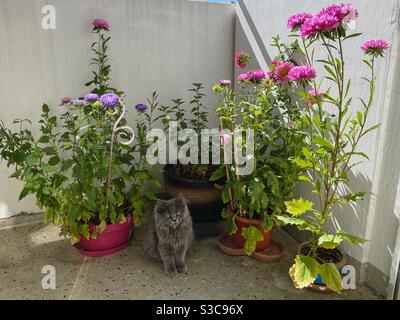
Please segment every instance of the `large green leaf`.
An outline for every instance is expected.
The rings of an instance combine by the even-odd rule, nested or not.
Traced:
[[[326,264],[321,264],[319,267],[319,272],[322,278],[323,283],[327,286],[326,287],[334,291],[335,292],[339,293],[343,290],[342,283],[342,279],[340,274],[335,264],[331,263],[324,263]]]
[[[341,235],[337,233],[335,234],[324,234],[318,238],[318,246],[322,247],[326,249],[333,249],[337,247],[341,242],[343,239]]]
[[[319,264],[316,259],[308,256],[297,255],[295,259],[295,264],[289,269],[289,274],[296,288],[301,289],[307,287],[314,282],[318,274],[319,270]]]
[[[343,241],[353,244],[358,245],[362,244],[368,241],[368,240],[365,239],[351,234],[345,232],[341,230],[340,229],[337,233],[341,236]]]
[[[242,228],[242,235],[245,240],[245,244],[244,248],[246,255],[250,255],[255,251],[257,243],[263,240],[263,235],[260,230],[253,226],[251,226],[247,228]]]
[[[299,198],[301,199],[296,199],[289,201],[285,201],[286,209],[287,212],[294,216],[298,216],[312,209],[313,203],[310,201]]]

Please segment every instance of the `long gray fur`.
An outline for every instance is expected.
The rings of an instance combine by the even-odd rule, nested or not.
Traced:
[[[162,200],[157,200],[153,212],[146,235],[144,243],[144,252],[153,259],[159,262],[163,262],[166,274],[171,277],[177,276],[177,272],[182,273],[187,272],[187,266],[185,261],[187,251],[193,239],[193,232],[192,219],[185,199],[181,194],[177,197],[168,201]]]

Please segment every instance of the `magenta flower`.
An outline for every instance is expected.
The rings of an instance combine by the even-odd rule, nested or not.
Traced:
[[[385,50],[386,51],[390,47],[389,45],[385,40],[381,39],[372,39],[367,41],[361,46],[361,50],[365,52],[366,54],[371,55],[376,57],[378,56],[382,56]]]
[[[99,96],[97,94],[93,93],[90,93],[86,95],[85,98],[86,101],[91,102],[98,100]]]
[[[236,62],[237,66],[241,69],[245,69],[245,68],[248,64],[250,60],[250,58],[249,54],[243,51],[238,51],[236,54]]]
[[[274,61],[272,66],[271,67],[272,70],[268,73],[270,78],[274,80],[278,83],[283,84],[287,83],[290,79],[288,75],[290,71],[294,66],[291,62],[287,61],[284,62],[280,61]]]
[[[239,82],[243,82],[244,81],[249,80],[249,76],[248,73],[242,73],[244,74],[240,74],[237,79]]]
[[[309,66],[296,66],[298,67],[293,67],[289,72],[288,74],[288,78],[291,80],[308,80],[315,79],[316,77],[316,71],[313,67]]]
[[[319,31],[328,32],[339,27],[340,23],[339,19],[334,15],[326,13],[321,13],[308,19],[304,22],[300,29],[301,36],[303,37],[312,36],[316,35]]]
[[[109,31],[110,27],[109,23],[106,20],[102,19],[96,19],[94,20],[93,20],[92,24],[95,30],[96,29],[100,29]]]
[[[290,30],[296,30],[301,27],[302,24],[308,19],[312,17],[312,16],[310,13],[302,12],[291,16],[288,20],[287,25]]]
[[[312,97],[313,98],[309,97],[307,99],[307,104],[311,106],[319,101],[322,101],[323,99],[323,93],[313,88],[309,91],[308,92]]]
[[[231,81],[229,80],[220,80],[219,83],[221,86],[227,86],[231,85]]]
[[[250,80],[257,83],[264,79],[265,79],[266,75],[264,71],[260,69],[258,69],[254,71],[250,71],[248,74]]]
[[[135,107],[135,109],[139,112],[144,112],[148,109],[147,105],[143,104],[137,104]]]
[[[100,97],[100,101],[103,105],[104,107],[108,108],[112,108],[117,106],[119,100],[119,96],[117,94],[113,93],[108,93],[106,94],[105,94]]]
[[[71,98],[67,97],[62,97],[61,100],[62,105],[63,104],[67,104],[71,102]]]
[[[333,16],[338,19],[339,22],[348,22],[357,18],[358,17],[358,13],[356,9],[353,5],[347,3],[347,4],[341,3],[343,4],[338,5],[334,4],[329,5],[327,8],[322,9],[318,15],[327,14]]]

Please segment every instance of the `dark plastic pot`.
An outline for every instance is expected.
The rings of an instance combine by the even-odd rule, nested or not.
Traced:
[[[221,195],[221,191],[214,186],[214,183],[207,180],[196,180],[178,177],[165,172],[163,174],[165,193],[166,199],[171,199],[181,194],[190,202],[189,206],[191,213],[194,222],[206,222],[221,220],[221,213],[223,206]]]
[[[242,228],[248,228],[249,226],[253,226],[260,230],[263,235],[263,241],[257,242],[256,247],[256,251],[260,251],[266,249],[271,245],[272,237],[272,230],[265,231],[264,227],[262,225],[261,220],[257,219],[250,219],[243,217],[235,216],[235,221],[237,228],[237,232],[233,236],[236,243],[239,248],[244,248],[245,240],[242,235]],[[233,213],[230,204],[227,208],[227,215],[233,215]]]
[[[74,246],[79,250],[81,254],[85,256],[96,257],[110,255],[120,251],[127,247],[132,234],[132,228],[133,220],[132,216],[128,216],[126,222],[122,224],[117,223],[113,224],[107,225],[104,231],[100,234],[98,234],[96,239],[91,238],[88,240],[83,237],[80,238],[82,239]],[[90,226],[89,229],[90,233],[94,233],[96,229],[96,226]]]

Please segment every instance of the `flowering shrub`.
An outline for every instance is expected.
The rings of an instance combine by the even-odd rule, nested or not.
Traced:
[[[132,215],[136,224],[140,224],[140,218],[147,201],[156,199],[151,189],[161,186],[141,155],[145,154],[147,145],[138,142],[145,140],[147,123],[152,121],[152,111],[145,115],[146,120],[139,119],[137,124],[138,132],[135,138],[138,143],[132,145],[133,130],[127,127],[124,117],[125,108],[117,91],[108,86],[108,72],[104,73],[104,65],[91,83],[96,86],[92,93],[87,94],[84,99],[72,99],[65,97],[61,99],[62,107],[67,110],[59,117],[50,114],[50,108],[44,103],[40,121],[40,135],[37,139],[26,126],[30,120],[14,120],[15,124],[19,125],[19,129],[15,133],[0,123],[0,156],[6,161],[8,166],[16,166],[12,177],[24,181],[24,187],[20,195],[20,200],[30,194],[34,194],[39,207],[44,209],[46,222],[52,222],[60,227],[66,236],[70,238],[72,244],[77,243],[81,237],[96,238],[110,223],[124,223],[127,215]],[[95,32],[101,32],[110,28],[105,22],[95,22]],[[96,226],[96,232],[90,235],[89,228],[90,224]],[[106,47],[102,46],[102,56],[107,56]],[[97,77],[107,74],[106,78]],[[140,116],[144,112],[143,107]]]
[[[306,249],[296,256],[294,264],[290,270],[290,275],[296,287],[303,288],[313,283],[319,273],[326,287],[337,292],[342,290],[341,276],[334,261],[327,259],[323,252],[333,251],[342,241],[353,244],[362,244],[365,240],[339,229],[330,232],[326,230],[326,223],[334,216],[334,205],[362,199],[366,192],[343,194],[339,192],[339,187],[349,185],[348,172],[358,164],[353,158],[368,158],[366,154],[357,150],[359,140],[379,126],[366,127],[367,119],[374,102],[375,78],[375,58],[382,56],[389,46],[384,40],[369,40],[361,48],[365,54],[363,62],[370,74],[364,78],[369,88],[368,98],[359,98],[361,108],[353,114],[350,108],[356,104],[350,95],[351,83],[345,72],[346,56],[343,46],[344,42],[361,34],[348,34],[347,23],[358,16],[357,10],[351,4],[329,5],[315,15],[300,13],[289,18],[288,26],[300,40],[291,45],[307,61],[307,65],[294,67],[288,72],[288,79],[298,86],[295,92],[304,104],[301,117],[305,130],[306,139],[301,155],[292,159],[298,166],[308,172],[298,179],[309,183],[318,199],[314,202],[300,198],[285,202],[287,215],[277,217],[282,223],[295,225],[301,230],[311,231],[312,236]],[[313,51],[316,46],[322,47],[327,56],[315,61]],[[318,88],[314,63],[321,63],[325,72],[319,75]]]
[[[300,114],[296,103],[292,102],[289,93],[288,79],[284,79],[288,74],[293,65],[288,62],[277,61],[269,72],[271,79],[267,79],[266,73],[261,70],[249,71],[237,77],[242,87],[238,93],[234,92],[230,85],[216,84],[214,90],[218,97],[218,107],[216,111],[221,123],[221,129],[229,129],[233,134],[224,134],[221,139],[225,155],[233,152],[234,163],[221,166],[213,175],[211,179],[217,181],[224,177],[225,183],[218,186],[223,190],[222,195],[223,201],[231,206],[234,215],[223,212],[223,216],[230,221],[230,234],[237,233],[235,219],[237,215],[253,219],[260,219],[265,230],[269,230],[273,227],[275,220],[275,215],[282,213],[284,201],[289,199],[293,194],[295,183],[302,170],[288,160],[300,154],[302,143],[302,134],[300,130]],[[253,225],[242,229],[242,235],[245,240],[245,252],[250,255],[255,249],[258,241],[262,240],[263,236],[260,230]],[[249,174],[241,174],[238,169],[237,155],[245,152],[254,163],[254,170]],[[249,128],[254,134],[254,153],[244,147],[248,138],[246,132]],[[283,52],[279,59],[288,58]],[[244,150],[239,149],[239,143]]]

